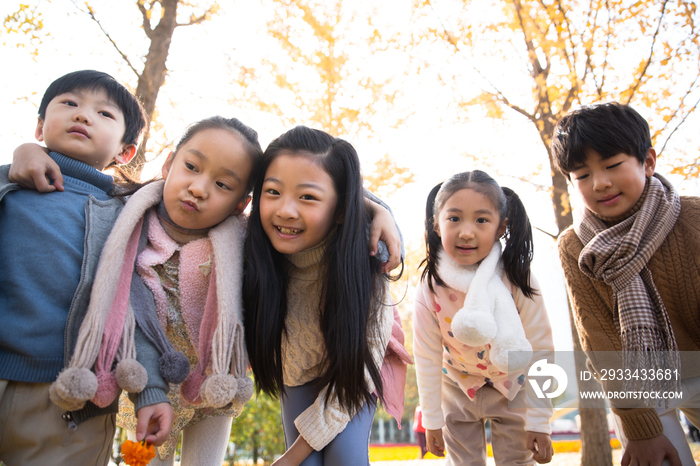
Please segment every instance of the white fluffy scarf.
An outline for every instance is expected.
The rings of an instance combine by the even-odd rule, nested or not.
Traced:
[[[440,277],[449,287],[467,294],[463,306],[452,319],[452,331],[456,339],[471,347],[490,345],[489,359],[496,368],[505,373],[520,371],[526,367],[532,357],[532,346],[526,337],[524,329],[510,291],[502,281],[503,268],[501,260],[501,244],[497,241],[488,255],[478,265],[466,266],[459,264],[442,249],[438,254],[438,272]]]

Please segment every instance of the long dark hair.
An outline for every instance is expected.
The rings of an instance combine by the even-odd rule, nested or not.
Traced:
[[[507,278],[514,284],[520,288],[526,297],[531,298],[537,293],[530,285],[530,266],[533,255],[533,245],[531,225],[523,204],[518,195],[508,187],[501,188],[495,180],[483,171],[475,170],[454,175],[444,182],[437,185],[431,190],[426,203],[425,238],[426,248],[426,257],[420,264],[425,266],[422,273],[422,280],[428,280],[429,289],[434,292],[434,284],[445,287],[445,284],[438,274],[438,255],[442,247],[441,239],[435,230],[435,219],[447,200],[458,191],[465,189],[471,189],[489,198],[499,213],[499,223],[507,218],[506,231],[504,235],[506,244],[501,257]]]
[[[319,307],[322,335],[325,346],[324,362],[325,372],[316,380],[317,388],[327,387],[326,402],[334,393],[342,408],[353,414],[373,398],[364,375],[367,370],[381,399],[383,393],[379,367],[373,359],[368,337],[379,333],[379,311],[384,299],[384,284],[378,260],[368,255],[368,239],[369,217],[365,210],[361,171],[357,153],[351,144],[321,131],[299,126],[285,133],[270,143],[265,152],[253,193],[253,200],[245,246],[246,263],[244,281],[244,299],[246,344],[257,390],[276,397],[284,394],[282,351],[282,340],[287,312],[287,268],[285,256],[274,249],[262,226],[260,216],[260,199],[265,173],[272,161],[281,153],[313,157],[332,179],[338,198],[335,217],[344,219],[330,235],[323,260],[326,268]]]

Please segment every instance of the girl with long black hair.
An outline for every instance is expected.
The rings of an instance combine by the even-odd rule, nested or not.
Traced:
[[[368,441],[377,398],[383,399],[384,393],[394,393],[381,378],[382,366],[391,336],[394,319],[386,274],[382,274],[380,261],[367,255],[370,218],[366,211],[358,155],[351,144],[321,131],[299,126],[272,141],[264,153],[261,172],[255,185],[245,247],[246,257],[244,300],[247,349],[257,389],[281,398],[283,423],[288,450],[274,465],[368,465]]]

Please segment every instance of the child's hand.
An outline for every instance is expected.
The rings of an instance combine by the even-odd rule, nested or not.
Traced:
[[[529,450],[533,452],[533,459],[541,464],[549,463],[551,461],[553,454],[553,449],[550,436],[549,434],[528,431],[526,435],[526,443]]]
[[[13,153],[13,159],[9,173],[9,180],[25,188],[31,189],[35,189],[41,192],[63,191],[63,177],[57,164],[48,155],[48,149],[33,143],[27,143],[19,146]],[[53,185],[49,180],[53,179]]]
[[[271,466],[299,466],[314,450],[300,434],[290,448],[279,458]]]
[[[174,412],[170,404],[166,402],[163,402],[143,407],[137,411],[137,420],[136,435],[137,441],[141,441],[145,438],[146,442],[159,446],[166,440],[171,431],[175,417]]]
[[[445,448],[442,430],[440,429],[433,430],[429,429],[426,429],[426,442],[429,452],[436,456],[440,457],[444,457]]]
[[[373,219],[370,228],[370,255],[375,256],[378,251],[378,242],[381,240],[385,242],[390,256],[388,261],[383,263],[382,272],[387,273],[396,268],[401,262],[401,240],[394,220],[390,212],[382,206],[366,198],[366,205],[370,208],[373,213]]]
[[[646,440],[629,441],[621,460],[621,466],[639,465],[660,466],[665,458],[669,460],[670,466],[682,466],[681,460],[677,451],[668,438],[662,434],[661,436]]]

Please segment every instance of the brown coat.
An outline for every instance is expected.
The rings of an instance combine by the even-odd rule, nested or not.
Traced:
[[[673,229],[647,264],[669,315],[674,334],[680,351],[700,351],[700,197],[681,197],[681,214]],[[588,351],[622,351],[621,337],[613,315],[613,289],[604,283],[590,278],[579,269],[578,260],[584,246],[571,226],[561,234],[558,245],[560,257],[574,314],[574,318],[583,350]],[[662,434],[663,430],[657,414],[653,409],[614,409],[615,413],[621,416],[624,434],[631,440],[649,439]],[[700,376],[699,372],[682,365],[683,377]]]

